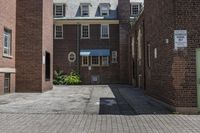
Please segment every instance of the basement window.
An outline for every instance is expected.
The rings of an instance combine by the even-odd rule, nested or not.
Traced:
[[[5,73],[4,78],[4,93],[10,93],[10,82],[11,84],[10,78],[10,76],[11,78],[10,73]]]
[[[46,52],[45,55],[45,77],[46,81],[49,81],[51,77],[50,74],[51,76],[51,60],[50,53]]]

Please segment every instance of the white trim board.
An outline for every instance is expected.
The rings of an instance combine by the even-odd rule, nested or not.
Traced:
[[[16,73],[16,69],[14,68],[0,68],[0,73]]]

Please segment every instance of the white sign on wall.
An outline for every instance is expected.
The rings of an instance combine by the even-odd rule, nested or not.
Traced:
[[[175,30],[174,33],[174,40],[175,42],[174,41],[175,49],[187,47],[187,30]]]

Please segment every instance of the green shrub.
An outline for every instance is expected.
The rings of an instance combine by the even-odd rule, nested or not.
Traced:
[[[65,84],[70,85],[79,85],[81,82],[80,75],[74,72],[71,72],[70,75],[66,76],[64,80]]]
[[[66,74],[65,76],[63,73],[63,71],[55,71],[54,76],[53,84],[56,85],[64,85],[65,83]]]

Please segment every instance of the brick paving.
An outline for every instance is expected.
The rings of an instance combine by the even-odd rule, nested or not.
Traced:
[[[0,114],[0,132],[3,133],[198,133],[200,130],[200,117],[193,115],[188,116],[186,115],[137,115],[133,116],[119,115],[94,115],[60,114]]]
[[[196,115],[178,115],[172,114],[165,107],[145,96],[143,92],[138,89],[134,89],[129,86],[115,85],[108,86],[78,86],[68,87],[60,86],[54,87],[54,90],[40,94],[13,94],[5,95],[0,97],[0,133],[198,133],[200,130],[200,116]]]

